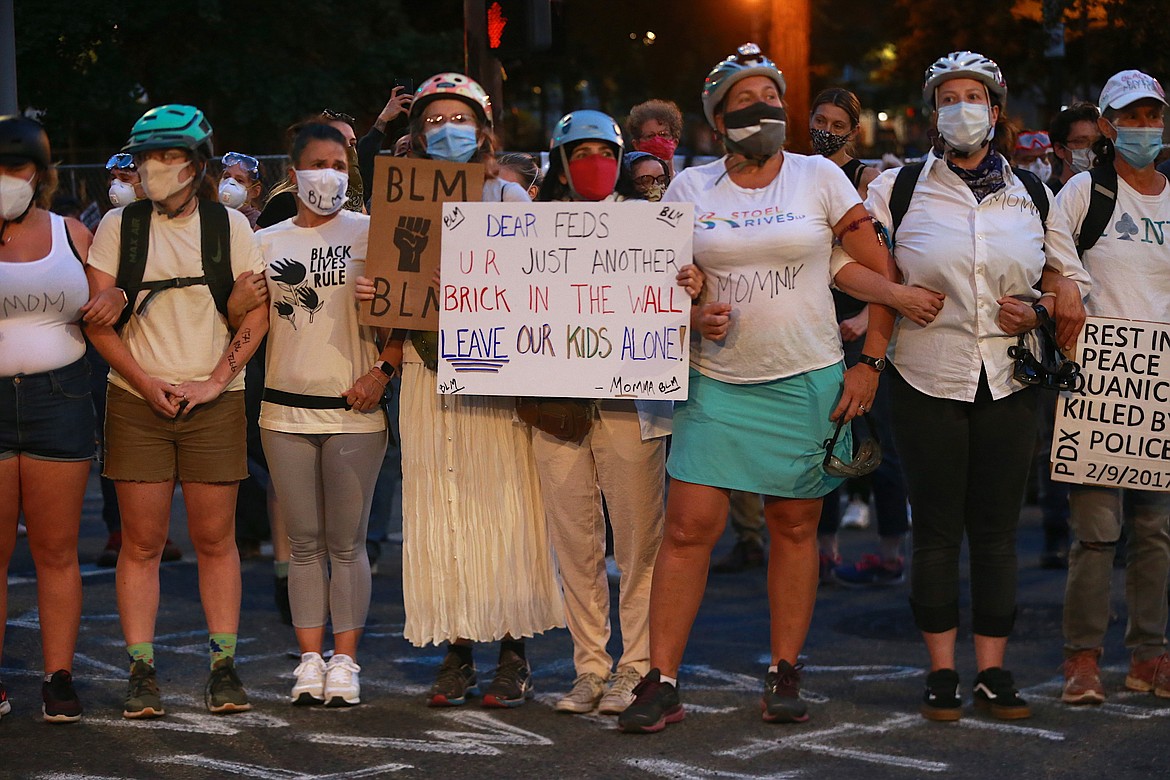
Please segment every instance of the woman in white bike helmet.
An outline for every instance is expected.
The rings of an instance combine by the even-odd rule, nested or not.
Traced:
[[[1004,667],[1005,647],[1016,617],[1016,530],[1036,435],[1036,394],[1016,377],[1010,351],[1019,336],[1055,316],[1066,344],[1084,318],[1080,297],[1089,282],[1073,248],[1067,221],[1054,209],[1046,213],[1051,195],[1033,173],[1013,169],[993,145],[1003,132],[1007,85],[997,64],[981,54],[962,50],[941,57],[927,69],[922,98],[932,110],[940,147],[921,164],[884,172],[870,185],[867,207],[894,235],[894,258],[906,284],[926,286],[946,294],[946,304],[936,320],[925,327],[903,319],[896,324],[889,352],[894,427],[914,515],[910,602],[932,662],[920,713],[929,720],[958,720],[961,712],[960,679],[955,669],[955,645],[959,614],[959,558],[964,536],[969,544],[972,624],[977,670],[973,692],[976,708],[1000,719],[1027,718],[1031,713]]]
[[[525,638],[564,624],[561,600],[546,531],[528,427],[515,420],[515,398],[436,393],[437,333],[420,331],[396,332],[390,340],[400,351],[386,368],[401,377],[400,413],[403,479],[403,584],[406,620],[403,636],[415,646],[447,644],[447,650],[427,698],[429,706],[459,706],[480,689],[472,652],[474,643],[501,641],[495,676],[483,690],[483,706],[510,708],[522,705],[533,696],[532,674],[525,653]],[[497,177],[490,96],[480,85],[462,73],[440,73],[422,82],[410,107],[411,155],[449,162],[483,164],[485,171],[482,201],[529,202],[524,186]],[[359,297],[372,295],[373,289],[366,278],[359,283]]]
[[[687,640],[704,591],[710,555],[726,524],[731,489],[762,494],[771,540],[769,594],[772,611],[771,662],[764,677],[763,718],[771,722],[802,722],[809,716],[799,693],[799,656],[811,619],[818,578],[816,533],[822,497],[842,481],[824,471],[825,447],[837,419],[847,421],[871,406],[894,315],[890,307],[875,305],[864,351],[871,359],[845,372],[830,287],[835,274],[829,259],[835,239],[862,263],[841,262],[835,280],[852,294],[880,303],[905,305],[918,322],[928,322],[939,304],[933,293],[894,286],[887,276],[888,255],[855,189],[837,165],[823,157],[785,152],[784,75],[754,44],[746,44],[710,72],[702,92],[705,118],[723,139],[727,155],[712,163],[682,171],[662,200],[695,203],[694,257],[707,276],[700,305],[693,307],[692,323],[703,338],[692,342],[689,399],[675,405],[674,437],[667,467],[671,478],[664,536],[655,564],[650,605],[650,671],[638,686],[634,703],[618,718],[623,731],[657,731],[683,718],[676,680]],[[844,434],[833,453],[851,461],[851,437]]]

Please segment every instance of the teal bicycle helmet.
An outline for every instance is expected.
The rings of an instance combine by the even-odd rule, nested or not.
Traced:
[[[726,96],[731,87],[740,80],[753,76],[764,76],[773,80],[777,85],[782,100],[786,90],[786,82],[780,69],[753,43],[745,43],[739,47],[735,53],[716,65],[706,77],[702,94],[702,102],[705,116],[710,126],[715,129],[715,112]]]
[[[213,157],[212,129],[202,111],[195,107],[177,104],[169,104],[150,109],[135,123],[122,152],[137,153],[154,149],[183,148],[202,153],[207,158]]]

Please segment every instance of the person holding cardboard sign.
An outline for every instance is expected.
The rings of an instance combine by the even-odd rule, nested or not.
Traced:
[[[403,587],[406,617],[403,637],[417,646],[445,643],[449,646],[427,700],[431,706],[462,706],[479,688],[472,650],[475,642],[502,641],[494,680],[483,692],[484,707],[517,707],[533,696],[531,671],[525,656],[524,638],[564,624],[560,595],[546,531],[528,427],[515,420],[515,399],[506,397],[437,394],[437,333],[396,331],[390,343],[399,345],[402,382],[400,410],[403,487]],[[421,83],[410,109],[411,155],[439,160],[478,163],[485,166],[483,201],[529,201],[523,186],[497,178],[489,96],[477,82],[460,73],[441,73]],[[361,278],[358,285],[358,300],[373,300],[373,280]]]
[[[1154,167],[1162,145],[1166,99],[1161,83],[1145,73],[1130,69],[1111,76],[1100,95],[1100,139],[1093,145],[1097,166],[1072,177],[1056,197],[1056,207],[1075,227],[1078,248],[1094,286],[1085,304],[1089,314],[1170,324],[1170,269],[1161,227],[1170,222],[1170,184]],[[1110,589],[1114,551],[1124,522],[1129,531],[1126,565],[1126,601],[1129,615],[1124,644],[1132,652],[1125,688],[1170,698],[1170,655],[1166,654],[1167,580],[1170,575],[1170,492],[1074,484],[1070,491],[1070,521],[1075,542],[1071,547],[1064,610],[1065,655],[1063,701],[1070,704],[1100,704],[1106,698],[1098,667],[1110,614]],[[1144,240],[1135,240],[1128,227],[1137,224],[1145,225]],[[1100,210],[1105,218],[1095,229],[1089,225],[1091,213]],[[1100,208],[1101,191],[1113,194]]]
[[[834,276],[853,295],[884,304],[905,295],[916,321],[930,321],[941,305],[941,296],[925,290],[895,289],[888,257],[852,183],[831,160],[783,152],[786,129],[783,75],[755,44],[747,44],[712,70],[705,83],[702,100],[708,122],[723,138],[728,154],[714,163],[685,170],[671,183],[663,202],[695,202],[694,255],[707,277],[704,292],[690,319],[703,338],[692,341],[689,397],[675,406],[673,444],[667,468],[671,478],[663,539],[654,567],[650,604],[650,663],[653,667],[637,686],[633,703],[619,716],[619,727],[628,732],[657,732],[685,717],[676,682],[688,637],[702,599],[712,551],[726,524],[731,490],[763,494],[771,547],[768,584],[772,616],[772,663],[764,677],[763,718],[770,722],[803,722],[809,715],[799,696],[799,656],[811,619],[818,578],[816,531],[823,496],[842,481],[822,467],[835,419],[847,421],[871,406],[894,316],[890,307],[874,305],[864,353],[872,360],[845,371],[830,288]],[[831,266],[830,258],[835,238],[860,262]],[[852,460],[851,437],[843,437],[833,452],[845,461]],[[762,290],[751,279],[772,280]]]
[[[632,702],[634,686],[649,669],[648,608],[653,561],[662,536],[665,440],[670,432],[670,403],[666,401],[566,399],[528,399],[520,414],[534,421],[533,444],[542,484],[545,514],[558,560],[565,597],[566,616],[574,644],[575,681],[571,690],[556,703],[557,711],[583,714],[597,707],[602,714],[619,714]],[[598,111],[578,110],[559,120],[551,141],[549,170],[537,199],[585,201],[623,200],[615,193],[624,146],[620,128],[612,118]],[[602,511],[603,494],[613,530],[615,559],[621,574],[619,609],[623,647],[616,669],[606,646],[610,637],[609,590],[605,564],[605,518]],[[678,282],[694,297],[701,288],[702,276],[693,265],[684,266]],[[573,422],[567,427],[558,422],[567,418]]]

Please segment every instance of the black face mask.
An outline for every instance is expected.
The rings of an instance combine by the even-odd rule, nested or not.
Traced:
[[[783,107],[770,105],[763,102],[758,102],[744,108],[724,114],[725,133],[723,137],[728,150],[756,161],[762,161],[772,157],[782,149],[786,138],[786,113]]]

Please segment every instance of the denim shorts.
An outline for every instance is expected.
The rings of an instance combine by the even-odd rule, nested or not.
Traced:
[[[57,461],[82,461],[92,459],[96,451],[96,430],[94,409],[91,396],[90,367],[83,357],[70,365],[46,372],[0,378],[0,460],[22,455],[35,459]]]

